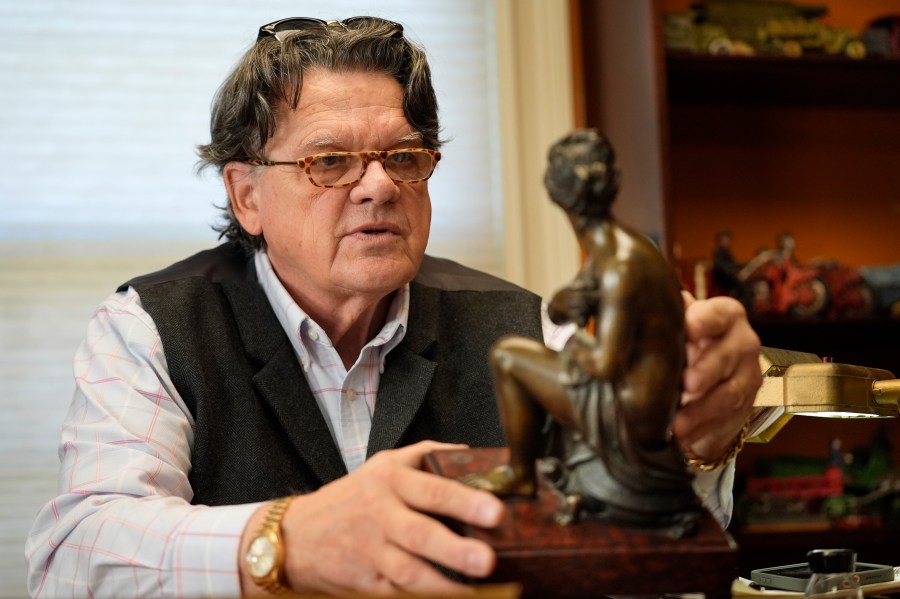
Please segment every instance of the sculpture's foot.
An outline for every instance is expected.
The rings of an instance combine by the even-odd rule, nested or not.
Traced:
[[[458,480],[469,486],[491,492],[499,497],[516,496],[534,496],[536,492],[536,481],[533,475],[529,477],[523,474],[518,474],[507,464],[482,473],[465,475]]]
[[[578,521],[581,509],[581,498],[578,494],[568,495],[559,493],[557,497],[557,510],[555,514],[555,518],[558,523],[563,526],[567,526]]]

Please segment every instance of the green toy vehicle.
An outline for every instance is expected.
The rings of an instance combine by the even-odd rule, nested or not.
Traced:
[[[693,4],[690,11],[682,13],[671,13],[665,16],[665,30],[666,46],[669,50],[732,55],[773,55],[795,57],[812,54],[843,55],[853,58],[863,58],[866,54],[866,48],[859,36],[850,29],[830,27],[821,23],[820,19],[827,11],[827,7],[795,4],[784,0],[707,0]]]

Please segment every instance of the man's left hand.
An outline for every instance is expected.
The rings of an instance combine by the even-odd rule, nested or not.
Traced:
[[[749,414],[762,380],[759,363],[760,340],[750,325],[744,307],[735,299],[728,297],[715,297],[705,300],[696,300],[685,292],[685,323],[687,342],[687,366],[684,372],[681,405],[674,420],[673,431],[681,446],[704,461],[715,462],[725,455],[738,436]]]

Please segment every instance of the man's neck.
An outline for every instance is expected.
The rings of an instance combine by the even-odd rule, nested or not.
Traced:
[[[305,301],[292,292],[291,294],[300,307],[325,331],[347,370],[356,362],[363,347],[381,331],[386,321],[388,313],[396,292],[392,292],[379,297],[358,296],[325,302],[314,302]]]

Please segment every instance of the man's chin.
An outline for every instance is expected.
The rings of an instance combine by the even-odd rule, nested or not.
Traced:
[[[348,279],[354,287],[362,291],[375,292],[379,291],[387,293],[397,290],[414,278],[421,262],[415,263],[407,256],[400,257],[394,256],[366,256],[355,261],[354,267],[348,273]]]

